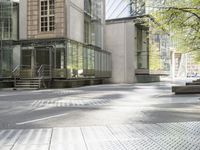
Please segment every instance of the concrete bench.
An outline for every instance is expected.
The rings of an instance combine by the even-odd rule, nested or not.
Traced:
[[[200,82],[190,82],[186,83],[186,87],[188,85],[200,85]]]
[[[176,94],[200,94],[200,85],[189,85],[185,86],[173,86],[172,88],[172,92],[174,92]]]

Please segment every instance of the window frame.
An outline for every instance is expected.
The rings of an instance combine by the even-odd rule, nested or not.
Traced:
[[[40,3],[39,7],[40,6],[39,22],[40,32],[51,32],[55,31],[55,4],[55,0],[51,0],[53,1],[53,8],[54,10],[50,9],[51,5],[50,4],[50,0],[41,0],[39,1]],[[47,10],[43,10],[42,9],[42,2],[43,2],[47,2],[47,6],[46,4]],[[47,21],[47,27],[46,25],[42,25],[43,22],[45,24]],[[44,12],[46,11],[46,14],[42,14],[42,10]],[[44,18],[45,21],[42,22],[42,18]],[[53,22],[52,22],[50,18],[53,18]],[[53,11],[53,13],[49,13],[51,12]],[[45,6],[44,7],[45,9]]]

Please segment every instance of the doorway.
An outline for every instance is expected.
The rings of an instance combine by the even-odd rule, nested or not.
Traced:
[[[48,70],[48,72],[46,71],[45,73],[50,73],[53,62],[53,57],[52,48],[50,47],[35,47],[37,48],[29,49],[22,49],[21,56],[21,71],[23,75],[23,76],[30,77],[38,77],[38,71],[42,65],[43,66],[44,66],[46,70]]]

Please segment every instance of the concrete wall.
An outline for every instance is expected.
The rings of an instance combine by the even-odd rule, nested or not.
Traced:
[[[84,1],[82,0],[68,0],[68,5],[70,5],[66,8],[69,9],[68,13],[67,26],[68,30],[67,28],[68,33],[67,37],[70,39],[80,42],[84,43]]]
[[[27,39],[27,0],[20,0],[19,11],[19,39],[24,40],[22,39]]]
[[[114,83],[131,83],[136,82],[135,75],[135,70],[137,66],[137,61],[136,52],[137,48],[136,39],[136,28],[133,22],[117,22],[113,23],[107,23],[106,25],[106,29],[105,36],[106,40],[105,45],[106,43],[106,49],[112,53],[112,77],[111,82]]]

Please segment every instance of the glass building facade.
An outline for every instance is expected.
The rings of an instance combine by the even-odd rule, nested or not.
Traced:
[[[1,54],[1,63],[2,77],[12,77],[11,73],[16,67],[20,67],[20,78],[35,78],[39,77],[39,71],[41,66],[45,66],[46,70],[42,71],[44,72],[43,76],[58,79],[86,79],[107,78],[111,77],[111,54],[103,49],[104,5],[104,0],[84,0],[84,10],[80,12],[83,13],[84,27],[83,34],[81,30],[78,35],[83,35],[84,39],[82,42],[71,39],[70,35],[65,34],[61,34],[60,30],[64,31],[67,25],[67,19],[65,24],[59,28],[57,27],[64,22],[59,22],[60,20],[64,20],[67,15],[65,11],[62,12],[61,9],[69,8],[69,12],[73,9],[69,7],[61,6],[61,3],[68,3],[68,1],[62,0],[58,1],[54,0],[41,0],[27,1],[27,5],[20,5],[27,8],[27,14],[28,18],[23,22],[27,22],[27,33],[26,38],[18,40],[18,30],[17,23],[13,18],[17,17],[13,15],[15,7],[16,7],[14,2],[5,0],[6,2],[1,5],[6,5],[8,9],[2,9],[6,6],[1,6],[1,20],[1,36],[5,40],[1,40],[2,45],[3,41],[10,42],[8,47],[2,47],[7,50]],[[15,57],[14,50],[18,45],[19,48],[20,57]],[[17,65],[13,63],[13,59],[20,59]],[[73,11],[71,15],[81,13]],[[75,29],[72,25],[69,30]],[[5,19],[4,13],[6,13],[7,18]],[[2,62],[5,58],[6,63]],[[8,19],[7,24],[4,22]],[[9,71],[5,71],[4,67]],[[30,7],[31,3],[34,6]],[[39,10],[35,10],[36,7]],[[74,18],[68,18],[69,20]]]
[[[23,75],[27,77],[38,77],[37,71],[41,65],[45,65],[51,67],[48,69],[52,70],[52,78],[73,79],[96,78],[107,78],[111,77],[111,55],[108,51],[104,51],[97,47],[91,46],[74,41],[72,40],[51,39],[47,40],[41,40],[29,41],[25,41],[21,42],[22,49],[21,50],[22,55],[21,60],[22,67],[23,71]]]
[[[13,62],[13,46],[12,46],[14,41],[18,40],[18,3],[11,0],[1,0],[0,3],[0,77],[5,76],[10,76],[12,70],[13,65],[12,60]]]
[[[103,33],[104,15],[104,5],[103,0],[84,0],[84,36],[84,42],[87,44],[96,45],[94,46],[102,47],[103,37]]]

